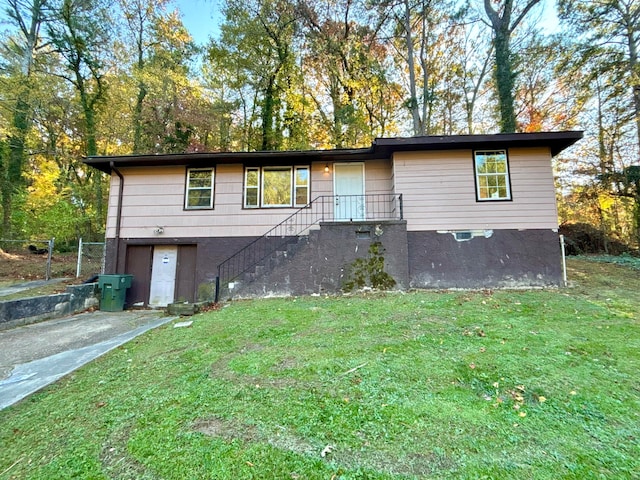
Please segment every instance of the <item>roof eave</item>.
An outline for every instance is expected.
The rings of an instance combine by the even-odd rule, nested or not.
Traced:
[[[583,131],[566,131],[560,132],[511,133],[505,134],[470,135],[438,136],[427,136],[400,138],[379,138],[374,141],[374,149],[393,152],[397,151],[420,150],[441,150],[464,149],[491,148],[536,147],[549,147],[553,157],[583,138]]]
[[[275,151],[202,153],[196,152],[192,153],[145,155],[99,156],[84,157],[84,163],[106,173],[110,173],[112,166],[116,168],[127,167],[144,167],[181,165],[195,167],[209,165],[213,162],[217,164],[226,164],[241,163],[247,165],[263,165],[266,161],[273,165],[282,164],[290,165],[299,162],[307,163],[317,161],[352,161],[373,158],[374,154],[372,147],[356,149],[322,150],[304,151]]]
[[[298,151],[279,151],[196,153],[146,155],[96,156],[84,158],[84,163],[106,173],[111,173],[112,167],[152,167],[182,165],[194,167],[211,165],[211,163],[220,164],[240,163],[251,166],[263,165],[267,163],[274,165],[288,165],[318,161],[334,162],[339,161],[358,161],[385,158],[391,158],[394,152],[405,151],[421,151],[492,148],[541,147],[548,147],[553,157],[583,138],[583,131],[564,131],[558,132],[516,133],[477,135],[429,136],[385,138],[377,138],[370,148]]]

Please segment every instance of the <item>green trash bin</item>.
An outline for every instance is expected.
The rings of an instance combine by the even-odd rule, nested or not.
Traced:
[[[123,311],[127,290],[131,285],[133,276],[128,274],[111,274],[107,275],[100,275],[98,279],[98,286],[101,292],[100,306],[100,310],[114,312],[119,311]]]

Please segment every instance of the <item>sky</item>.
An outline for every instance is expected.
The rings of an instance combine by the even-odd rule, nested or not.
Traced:
[[[206,44],[211,36],[217,37],[219,30],[219,26],[222,20],[221,10],[224,0],[173,0],[174,6],[181,12],[184,25],[191,34],[195,42],[200,45]],[[557,31],[558,26],[558,22],[555,11],[555,6],[556,0],[543,0],[543,10],[541,22],[545,33],[553,33]],[[3,28],[2,22],[6,21],[4,12],[4,8],[0,8],[0,30]]]
[[[221,8],[222,0],[174,0],[174,3],[182,14],[182,19],[185,26],[192,36],[195,42],[200,45],[206,44],[211,36],[217,36],[219,25],[222,19]]]
[[[222,20],[221,9],[223,0],[174,0],[174,3],[181,12],[184,25],[191,34],[195,42],[200,45],[205,44],[212,35],[217,37],[218,27]],[[555,8],[556,0],[543,0],[541,25],[546,33],[556,33],[558,26],[558,21]]]

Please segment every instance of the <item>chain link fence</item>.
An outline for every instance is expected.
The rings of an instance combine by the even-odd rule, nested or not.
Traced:
[[[53,249],[55,242],[55,238],[45,240],[16,240],[0,239],[0,260],[3,264],[2,268],[0,272],[8,276],[18,276],[22,278],[40,277],[44,276],[46,281],[51,278],[51,269]],[[3,271],[7,268],[7,272]]]
[[[104,273],[106,246],[105,242],[84,242],[82,238],[80,238],[78,244],[77,266],[76,273],[76,278],[82,277],[87,279]]]

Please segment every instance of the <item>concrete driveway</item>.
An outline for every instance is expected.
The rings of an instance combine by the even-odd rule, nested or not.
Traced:
[[[96,358],[147,331],[169,322],[177,317],[163,317],[163,312],[139,310],[140,311],[108,312],[99,311],[81,314],[0,331],[0,409],[6,408]]]

